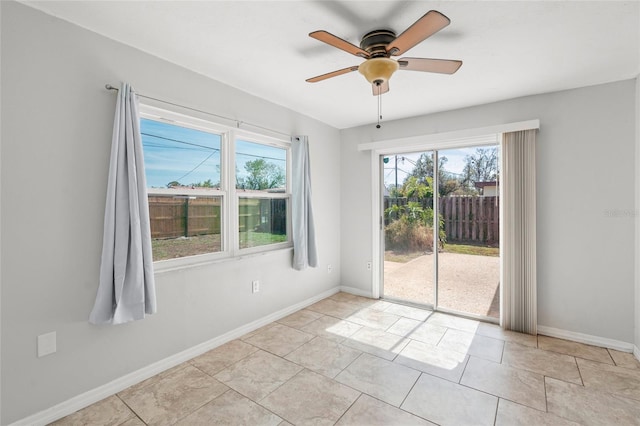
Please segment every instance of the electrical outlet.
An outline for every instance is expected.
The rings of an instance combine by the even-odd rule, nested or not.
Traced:
[[[333,269],[331,264],[328,264],[327,267],[327,272],[330,273],[331,273]]]
[[[255,293],[259,292],[260,290],[260,282],[259,280],[256,280],[252,281],[252,292]]]
[[[56,352],[57,349],[56,344],[56,332],[51,332],[46,334],[40,335],[37,338],[37,356],[42,357]]]
[[[373,262],[369,261],[366,263],[366,267],[368,271],[371,271],[372,269],[372,263]]]

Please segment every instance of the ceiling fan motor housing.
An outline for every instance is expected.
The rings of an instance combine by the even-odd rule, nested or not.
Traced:
[[[369,53],[372,58],[377,57],[388,57],[386,48],[388,44],[395,40],[396,36],[394,31],[390,30],[378,29],[370,32],[364,35],[361,40],[360,45],[361,48]]]

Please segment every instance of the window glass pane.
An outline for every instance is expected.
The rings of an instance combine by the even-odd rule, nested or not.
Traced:
[[[206,188],[220,188],[220,155],[221,135],[183,127],[168,123],[145,119],[141,119],[141,128],[147,187],[152,188]]]
[[[208,191],[214,192],[220,189],[221,164],[220,159],[221,135],[183,127],[168,123],[141,118],[141,129],[148,194],[151,234],[154,261],[218,252],[222,250],[221,228],[222,224],[221,213],[222,197],[217,194],[206,195]]]
[[[287,199],[253,198],[239,198],[239,247],[242,249],[283,242],[287,242]]]
[[[239,140],[236,143],[236,188],[251,191],[262,191],[274,193],[286,191],[286,161],[287,149]]]
[[[183,257],[221,251],[222,247],[221,230],[221,213],[222,197],[205,197],[160,195],[148,194],[153,255],[154,261]]]

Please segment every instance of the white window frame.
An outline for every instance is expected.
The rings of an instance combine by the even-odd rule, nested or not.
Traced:
[[[291,208],[291,195],[292,191],[291,182],[291,142],[271,137],[264,136],[242,130],[237,129],[233,131],[233,137],[230,144],[230,154],[229,156],[232,160],[232,170],[230,170],[232,180],[229,187],[231,195],[234,199],[235,209],[233,213],[233,218],[235,222],[232,227],[235,231],[234,249],[233,251],[235,256],[287,248],[292,247]],[[235,146],[237,140],[275,147],[286,150],[286,180],[285,193],[271,193],[260,191],[244,191],[236,188],[235,171]],[[239,244],[239,198],[250,198],[287,199],[287,242],[276,243],[250,248],[240,249]]]
[[[248,131],[197,117],[176,112],[144,103],[139,103],[140,118],[148,119],[216,134],[221,137],[220,152],[220,161],[221,169],[219,190],[190,190],[188,194],[222,198],[221,216],[221,251],[170,259],[154,261],[155,272],[161,272],[239,258],[292,248],[291,209],[291,142],[287,140]],[[235,147],[237,139],[263,145],[272,146],[286,150],[286,186],[285,193],[270,193],[258,191],[245,192],[236,188],[235,165]],[[239,198],[278,198],[287,200],[287,242],[269,244],[250,248],[239,249]],[[163,189],[150,189],[149,194],[167,194]]]

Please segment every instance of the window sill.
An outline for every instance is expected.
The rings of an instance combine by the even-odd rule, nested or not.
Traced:
[[[294,246],[290,245],[285,247],[268,250],[252,252],[234,256],[229,255],[222,257],[209,254],[192,256],[182,258],[157,261],[153,263],[154,269],[154,275],[159,275],[164,273],[195,268],[224,263],[243,260],[273,254],[280,254],[284,252],[292,252]]]

